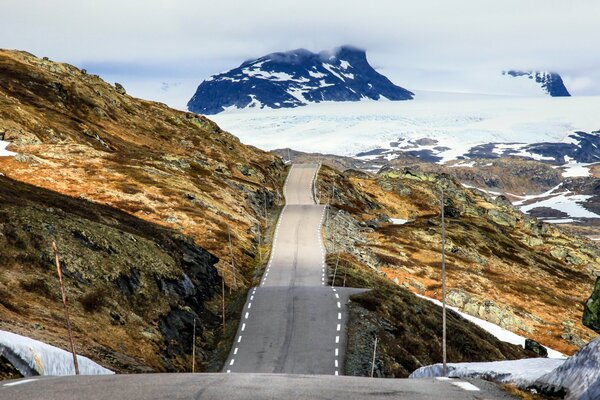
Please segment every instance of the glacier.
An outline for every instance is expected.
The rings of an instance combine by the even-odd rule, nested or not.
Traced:
[[[0,331],[0,354],[15,366],[23,376],[46,375],[56,376],[63,375],[75,375],[72,353],[28,337],[5,331]],[[96,375],[113,374],[114,372],[101,366],[86,357],[78,355],[77,358],[81,375]]]
[[[292,109],[256,109],[230,110],[210,117],[223,128],[235,134],[242,142],[267,150],[289,147],[299,151],[326,153],[345,156],[353,156],[376,149],[392,152],[410,144],[406,151],[432,151],[442,164],[463,157],[474,147],[491,143],[511,143],[515,151],[520,151],[520,145],[544,142],[572,143],[570,135],[577,131],[591,132],[600,129],[600,96],[560,97],[541,96],[534,97],[416,91],[414,100],[405,102],[364,100],[357,102],[323,102]],[[419,139],[425,138],[436,139],[436,144],[418,144]]]

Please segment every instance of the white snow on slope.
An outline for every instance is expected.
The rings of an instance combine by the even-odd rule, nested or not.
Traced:
[[[466,153],[474,145],[494,142],[501,143],[533,143],[545,141],[561,142],[570,134],[578,130],[589,132],[600,129],[600,96],[555,98],[547,96],[531,97],[479,95],[417,92],[414,101],[395,101],[325,102],[292,109],[237,110],[211,116],[220,126],[236,135],[244,142],[267,150],[290,147],[301,151],[331,153],[339,155],[352,155],[377,148],[394,149],[390,144],[401,138],[409,139],[432,138],[439,141],[434,147],[448,147],[439,153],[445,162]]]
[[[465,319],[480,327],[500,340],[506,342],[517,345],[525,346],[525,337],[521,336],[492,323],[462,312],[456,307],[447,306],[447,308],[455,312]],[[550,348],[546,347],[549,358],[558,358],[563,359],[567,356],[559,352]],[[439,306],[443,306],[441,301],[417,294],[415,295],[429,301]]]
[[[561,173],[563,177],[587,177],[591,175],[589,167],[596,163],[567,163],[560,168],[565,171]]]
[[[42,375],[74,375],[74,370],[72,354],[64,350],[30,338],[5,331],[0,331],[0,354],[13,363],[18,370],[25,376],[29,376],[33,374]],[[77,355],[80,373],[84,375],[90,375],[113,374],[113,372],[99,365],[88,358]]]
[[[488,362],[460,363],[448,363],[448,377],[455,378],[481,378],[501,383],[511,383],[524,389],[545,374],[550,372],[565,363],[565,359],[541,358]],[[413,372],[409,377],[412,378],[426,378],[443,376],[443,367],[441,363],[422,367]]]
[[[565,213],[572,218],[600,218],[600,215],[587,210],[580,204],[586,202],[586,201],[593,196],[587,195],[573,195],[568,191],[563,192],[547,199],[520,206],[521,211],[527,213],[531,210],[537,207],[548,207]]]
[[[16,153],[6,150],[6,148],[10,143],[11,142],[1,141],[0,139],[0,156],[12,156],[16,155]]]
[[[555,370],[539,378],[539,381],[551,386],[558,387],[563,387],[568,389],[566,400],[595,400],[600,399],[600,338],[596,338],[595,340],[589,343]]]

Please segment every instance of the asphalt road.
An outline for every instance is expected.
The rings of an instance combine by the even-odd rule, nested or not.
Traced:
[[[250,290],[235,341],[224,367],[226,372],[309,374],[341,374],[345,348],[346,303],[349,295],[357,290],[334,288],[326,285],[325,253],[321,237],[321,226],[326,210],[324,206],[316,205],[313,198],[313,182],[318,169],[318,165],[295,165],[291,168],[284,190],[286,205],[281,213],[275,233],[272,255],[259,286]]]
[[[434,379],[376,379],[340,376],[251,374],[228,374],[157,374],[51,377],[0,383],[0,400],[112,400],[116,399],[139,400],[193,400],[200,399],[205,400],[295,399],[332,399],[355,400],[371,399],[452,400],[488,400],[515,399],[502,392],[492,384],[482,381],[471,381],[479,390],[466,390],[460,386],[469,387],[470,382],[453,380],[454,384]]]

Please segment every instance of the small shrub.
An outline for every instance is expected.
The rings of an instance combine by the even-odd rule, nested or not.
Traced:
[[[79,298],[79,301],[83,307],[86,312],[93,312],[97,311],[106,304],[106,298],[107,294],[105,288],[95,288],[97,289],[92,289]]]
[[[50,288],[44,279],[40,278],[34,278],[34,279],[27,281],[20,282],[20,287],[27,291],[34,293],[39,294],[49,299],[52,295]]]

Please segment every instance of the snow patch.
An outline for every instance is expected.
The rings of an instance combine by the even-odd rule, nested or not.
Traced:
[[[447,308],[455,312],[465,319],[473,323],[486,331],[498,339],[505,342],[525,347],[525,342],[526,338],[490,322],[473,316],[460,311],[458,308],[447,305]],[[567,356],[546,346],[549,358],[559,358],[563,359]],[[443,306],[441,301],[418,294],[414,294],[439,306]]]
[[[16,153],[6,150],[6,147],[11,143],[9,142],[0,140],[0,156],[15,156],[16,154]]]
[[[408,221],[407,219],[391,218],[390,217],[390,221],[395,225],[402,225],[407,223]]]
[[[552,371],[565,363],[565,359],[543,358],[488,362],[460,363],[448,363],[448,377],[453,378],[480,378],[490,380],[501,383],[510,383],[525,388],[529,386],[543,375]],[[411,374],[408,378],[424,378],[439,377],[443,376],[443,364],[433,364],[435,365],[425,366],[418,369]]]
[[[23,376],[42,375],[75,375],[72,353],[31,338],[5,331],[0,331],[0,354],[9,360],[19,371]],[[80,372],[83,375],[92,375],[113,374],[113,372],[99,365],[88,358],[77,355]]]
[[[540,377],[538,380],[544,387],[567,388],[567,400],[595,400],[600,399],[600,338],[597,338],[585,346],[578,352],[552,371]]]

